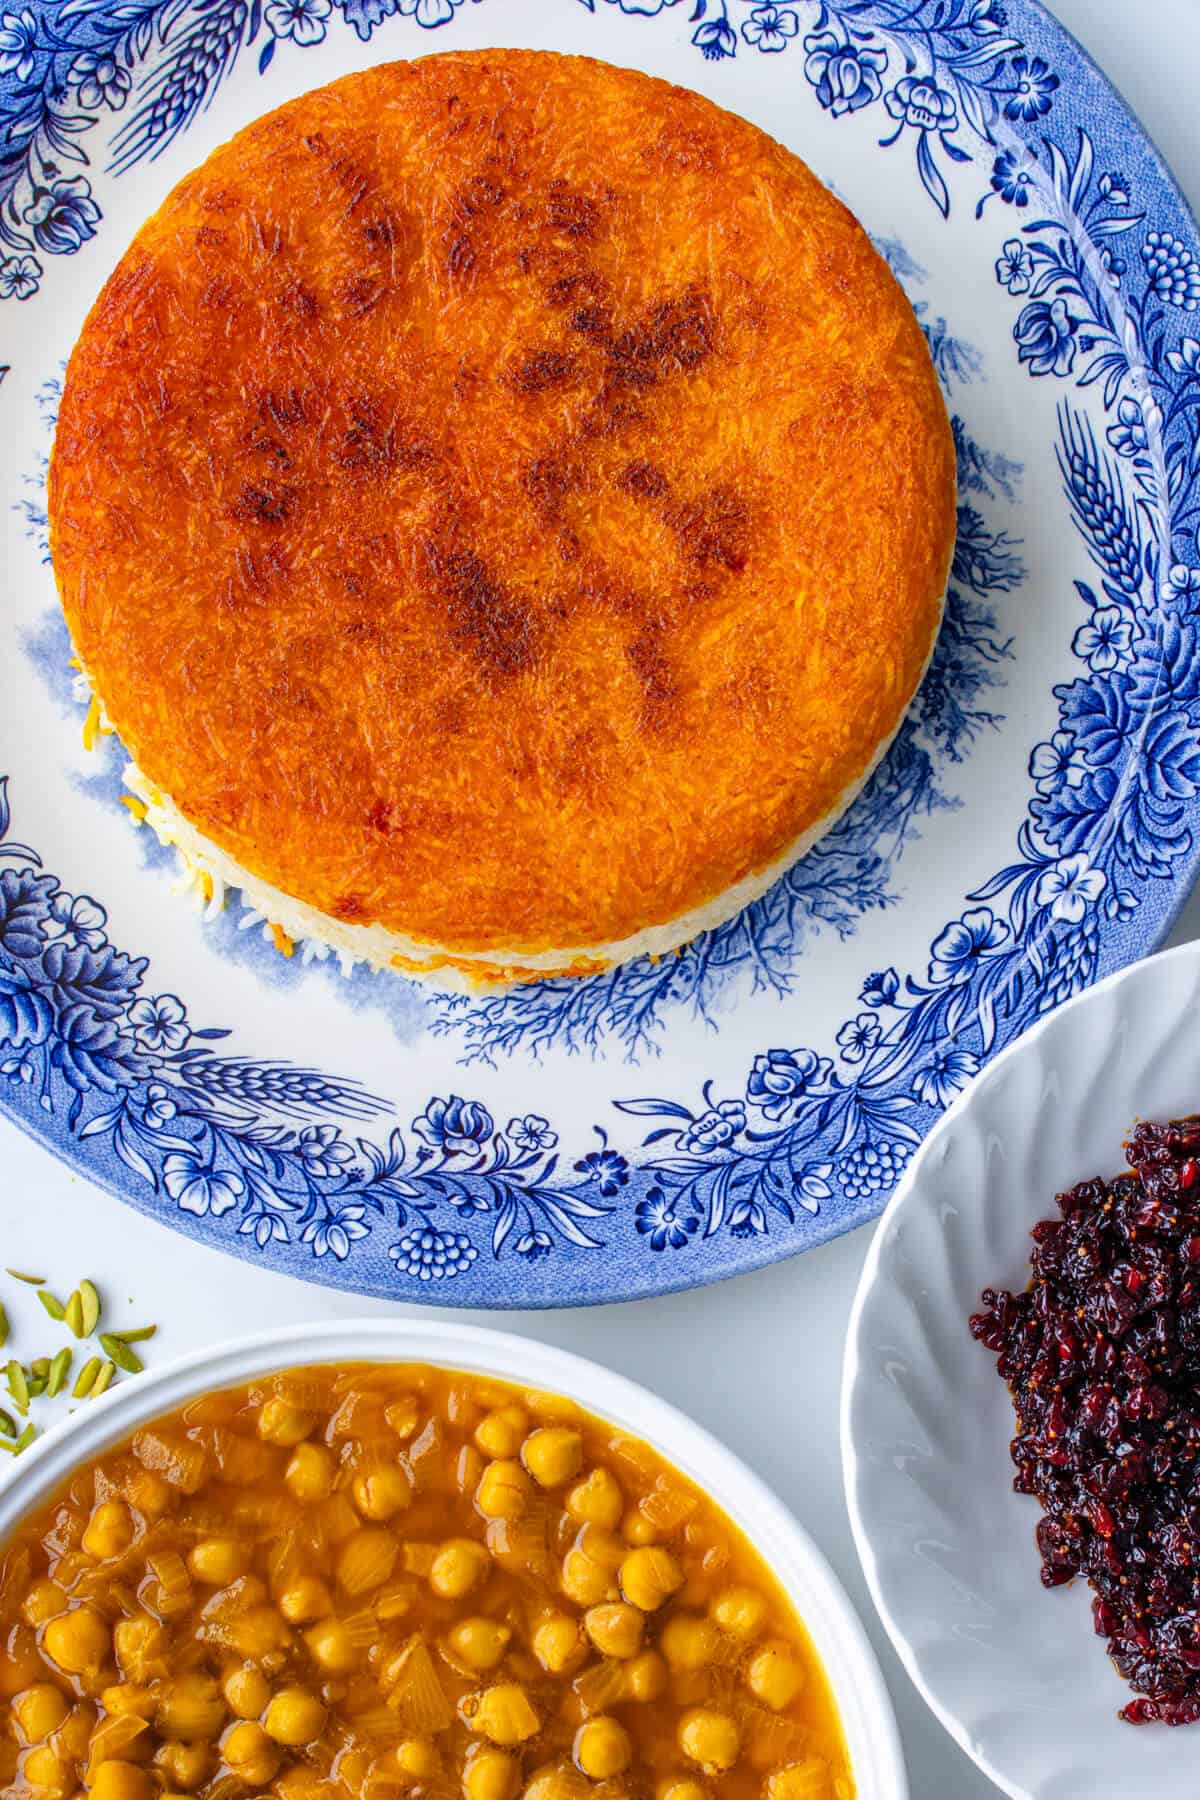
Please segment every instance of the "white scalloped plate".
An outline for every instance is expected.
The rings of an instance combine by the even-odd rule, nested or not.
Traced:
[[[1137,964],[1070,1003],[994,1061],[928,1137],[887,1210],[869,1255],[851,1317],[843,1383],[842,1438],[847,1496],[855,1538],[876,1606],[903,1662],[927,1702],[966,1752],[1013,1800],[1192,1800],[1200,1790],[1200,1728],[1131,1727],[1116,1716],[1130,1696],[1092,1630],[1089,1591],[1082,1582],[1048,1593],[1040,1585],[1036,1501],[1012,1492],[1012,1407],[992,1356],[971,1340],[967,1323],[986,1284],[1020,1290],[1028,1281],[1029,1229],[1055,1212],[1054,1195],[1082,1179],[1122,1168],[1122,1142],[1137,1118],[1165,1118],[1195,1111],[1200,1097],[1200,943]]]

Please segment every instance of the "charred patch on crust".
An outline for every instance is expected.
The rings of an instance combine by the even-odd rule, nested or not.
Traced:
[[[550,182],[547,203],[547,220],[553,230],[576,240],[589,240],[595,237],[600,211],[596,201],[581,191],[571,187],[565,179],[559,178]]]
[[[718,484],[697,498],[669,510],[665,518],[679,540],[682,553],[691,561],[700,565],[714,564],[734,573],[741,573],[748,561],[750,537],[750,511],[744,497],[729,484]]]
[[[568,387],[573,383],[578,372],[578,361],[571,353],[549,348],[533,350],[511,370],[509,377],[510,383],[519,393],[533,395]]]
[[[425,564],[429,585],[447,609],[452,641],[470,652],[487,674],[497,677],[512,677],[532,667],[538,652],[537,620],[530,606],[506,587],[472,549],[429,542],[425,546]]]
[[[565,496],[580,485],[582,471],[578,465],[552,453],[532,460],[522,472],[522,486],[540,513],[548,517],[557,516]]]
[[[268,526],[282,525],[293,515],[297,496],[293,487],[268,479],[242,482],[232,510],[235,517],[246,522]]]
[[[661,621],[649,620],[636,640],[627,646],[625,654],[640,682],[643,692],[643,723],[650,729],[661,729],[667,721],[678,695],[677,679],[665,650]]]
[[[631,462],[619,476],[617,485],[625,492],[643,499],[658,499],[668,491],[669,481],[664,472],[649,460]]]

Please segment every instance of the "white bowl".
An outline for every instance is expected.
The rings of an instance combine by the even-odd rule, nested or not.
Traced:
[[[986,1285],[1019,1291],[1029,1282],[1029,1228],[1056,1213],[1055,1195],[1088,1176],[1116,1174],[1124,1165],[1122,1142],[1138,1118],[1164,1119],[1200,1109],[1200,943],[1134,965],[1051,1015],[990,1065],[929,1135],[888,1207],[869,1253],[851,1317],[842,1393],[842,1440],[847,1499],[858,1549],[878,1612],[915,1684],[947,1729],[994,1782],[1017,1800],[1192,1800],[1200,1790],[1200,1729],[1123,1725],[1116,1713],[1133,1695],[1113,1669],[1090,1622],[1090,1591],[1082,1581],[1049,1593],[1041,1587],[1035,1537],[1038,1503],[1012,1492],[1013,1407],[992,1355],[970,1338],[967,1321]]]
[[[819,1654],[838,1704],[857,1787],[857,1800],[907,1800],[908,1789],[898,1731],[886,1687],[865,1633],[844,1592],[823,1556],[780,1501],[740,1460],[690,1419],[645,1389],[589,1361],[536,1341],[448,1322],[403,1320],[319,1323],[262,1333],[177,1360],[116,1388],[55,1426],[25,1452],[0,1490],[0,1542],[24,1514],[50,1497],[77,1467],[152,1419],[209,1390],[241,1384],[262,1373],[295,1365],[355,1361],[419,1361],[482,1373],[569,1396],[599,1416],[649,1442],[707,1492],[757,1546],[796,1605]]]

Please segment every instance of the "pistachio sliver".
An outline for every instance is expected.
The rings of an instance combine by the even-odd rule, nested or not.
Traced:
[[[97,1397],[107,1389],[116,1374],[116,1365],[110,1360],[103,1363],[91,1387],[91,1397]]]
[[[81,1301],[83,1325],[83,1336],[89,1336],[94,1332],[99,1321],[101,1312],[101,1303],[99,1293],[92,1281],[85,1279],[79,1283],[77,1291]]]
[[[132,1348],[116,1334],[101,1333],[98,1340],[101,1348],[109,1359],[120,1369],[128,1373],[135,1374],[141,1372],[144,1366]]]
[[[139,1328],[114,1331],[110,1335],[127,1344],[131,1344],[148,1340],[156,1334],[158,1328],[156,1324]]]
[[[69,1347],[64,1347],[51,1359],[46,1389],[48,1397],[55,1397],[62,1389],[69,1373],[74,1354]]]
[[[28,1285],[43,1286],[47,1277],[24,1272],[8,1267],[5,1272],[11,1277]]]
[[[71,1294],[66,1304],[64,1314],[66,1323],[76,1338],[81,1338],[86,1335],[84,1329],[84,1311],[82,1298],[77,1288]]]
[[[12,1447],[14,1455],[18,1455],[32,1443],[37,1433],[35,1425],[30,1421],[26,1426]]]
[[[11,1415],[0,1407],[0,1436],[13,1438],[17,1437],[17,1426]]]
[[[50,1318],[56,1322],[62,1322],[66,1315],[66,1309],[54,1294],[41,1288],[38,1292],[38,1298]]]
[[[9,1391],[19,1408],[23,1410],[28,1406],[30,1396],[28,1382],[25,1369],[18,1360],[12,1358],[7,1365],[6,1378]]]
[[[90,1394],[101,1367],[101,1358],[93,1357],[84,1364],[79,1373],[72,1390],[73,1397],[79,1399],[85,1398]]]
[[[0,1348],[3,1348],[7,1341],[9,1330],[9,1324],[6,1311],[2,1303],[0,1303]]]

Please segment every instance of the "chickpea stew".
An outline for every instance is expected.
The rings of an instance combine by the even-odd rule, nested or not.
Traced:
[[[76,1472],[65,1491],[24,1521],[0,1556],[0,1790],[35,1800],[238,1800],[264,1791],[283,1800],[847,1800],[855,1790],[832,1694],[802,1623],[760,1557],[714,1503],[648,1446],[561,1399],[470,1374],[399,1363],[294,1369],[197,1399]]]

